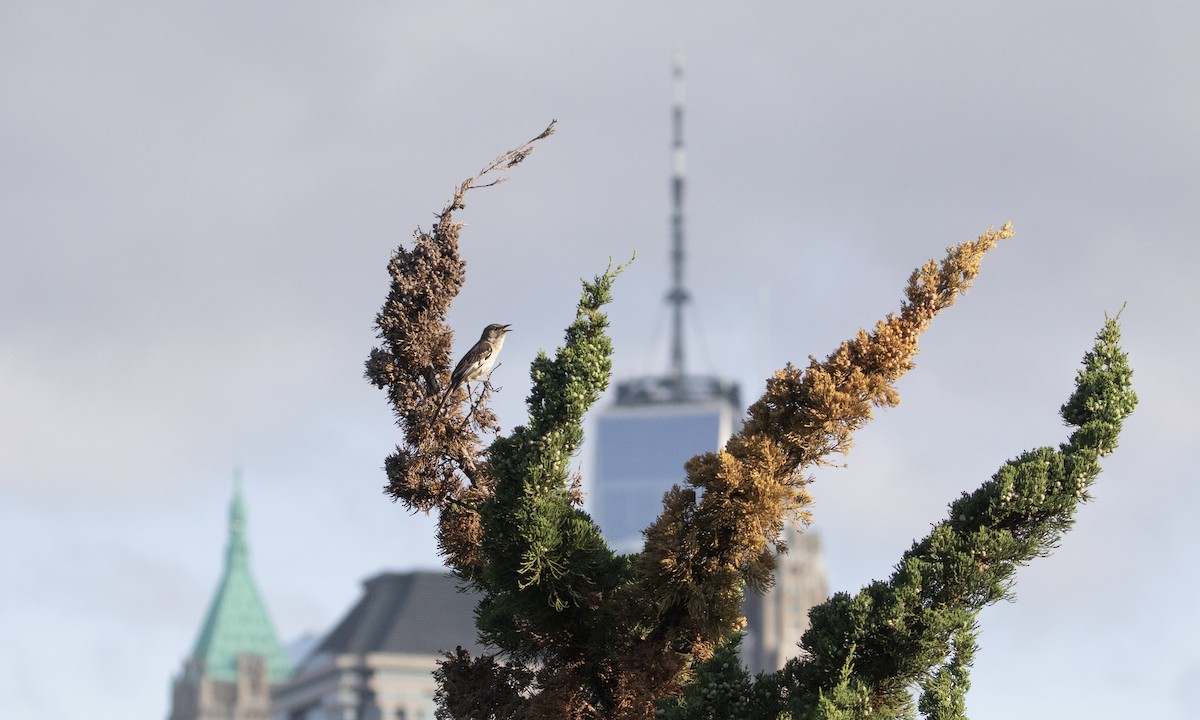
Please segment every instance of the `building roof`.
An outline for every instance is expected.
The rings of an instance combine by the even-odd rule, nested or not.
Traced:
[[[341,621],[322,641],[315,653],[336,655],[380,652],[410,654],[439,654],[460,645],[474,651],[481,649],[476,637],[474,610],[479,598],[477,594],[459,591],[459,580],[440,572],[419,571],[407,573],[383,573],[364,581],[365,594]]]
[[[283,682],[291,673],[291,664],[275,632],[264,604],[253,580],[249,565],[249,552],[245,534],[246,515],[239,484],[236,488],[230,507],[230,524],[224,572],[191,656],[200,663],[212,679],[237,680],[237,656],[244,654],[262,655],[266,659],[268,679],[272,682]]]
[[[729,403],[736,414],[741,412],[740,390],[737,384],[729,380],[711,376],[679,375],[663,375],[632,378],[618,382],[616,386],[616,406],[675,405],[717,401]]]

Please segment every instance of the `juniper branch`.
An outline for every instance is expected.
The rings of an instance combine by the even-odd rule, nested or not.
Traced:
[[[980,609],[1010,594],[1016,568],[1050,552],[1073,523],[1075,513],[1100,471],[1099,459],[1115,449],[1122,423],[1138,403],[1131,386],[1132,373],[1119,343],[1119,327],[1115,319],[1108,319],[1085,358],[1072,395],[1062,409],[1063,419],[1076,430],[1057,448],[1044,447],[1029,451],[1006,463],[987,483],[951,504],[948,517],[905,553],[889,581],[873,583],[853,597],[842,593],[810,612],[811,626],[801,642],[802,654],[783,671],[792,685],[796,717],[807,717],[800,710],[844,682],[839,670],[851,662],[854,669],[852,680],[870,689],[874,709],[891,718],[901,715],[911,706],[910,688],[917,683],[923,688],[920,710],[931,718],[960,717],[970,659],[974,651],[974,623]]]

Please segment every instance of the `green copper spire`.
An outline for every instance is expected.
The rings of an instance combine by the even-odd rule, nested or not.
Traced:
[[[237,657],[245,653],[265,656],[270,682],[281,682],[290,675],[291,665],[275,633],[265,606],[261,599],[250,572],[248,547],[245,535],[245,509],[241,494],[240,472],[235,472],[234,495],[230,505],[230,524],[224,572],[192,654],[196,660],[202,661],[210,677],[220,680],[237,680]]]

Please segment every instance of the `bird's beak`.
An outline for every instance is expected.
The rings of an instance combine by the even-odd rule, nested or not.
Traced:
[[[503,327],[506,333],[511,331],[511,325],[505,324]]]

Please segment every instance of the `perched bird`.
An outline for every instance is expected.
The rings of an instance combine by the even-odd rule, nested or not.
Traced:
[[[502,347],[506,333],[509,332],[510,325],[493,323],[486,326],[479,340],[460,360],[453,370],[449,384],[439,403],[435,416],[440,413],[448,398],[460,385],[477,380],[487,375],[494,365]]]

